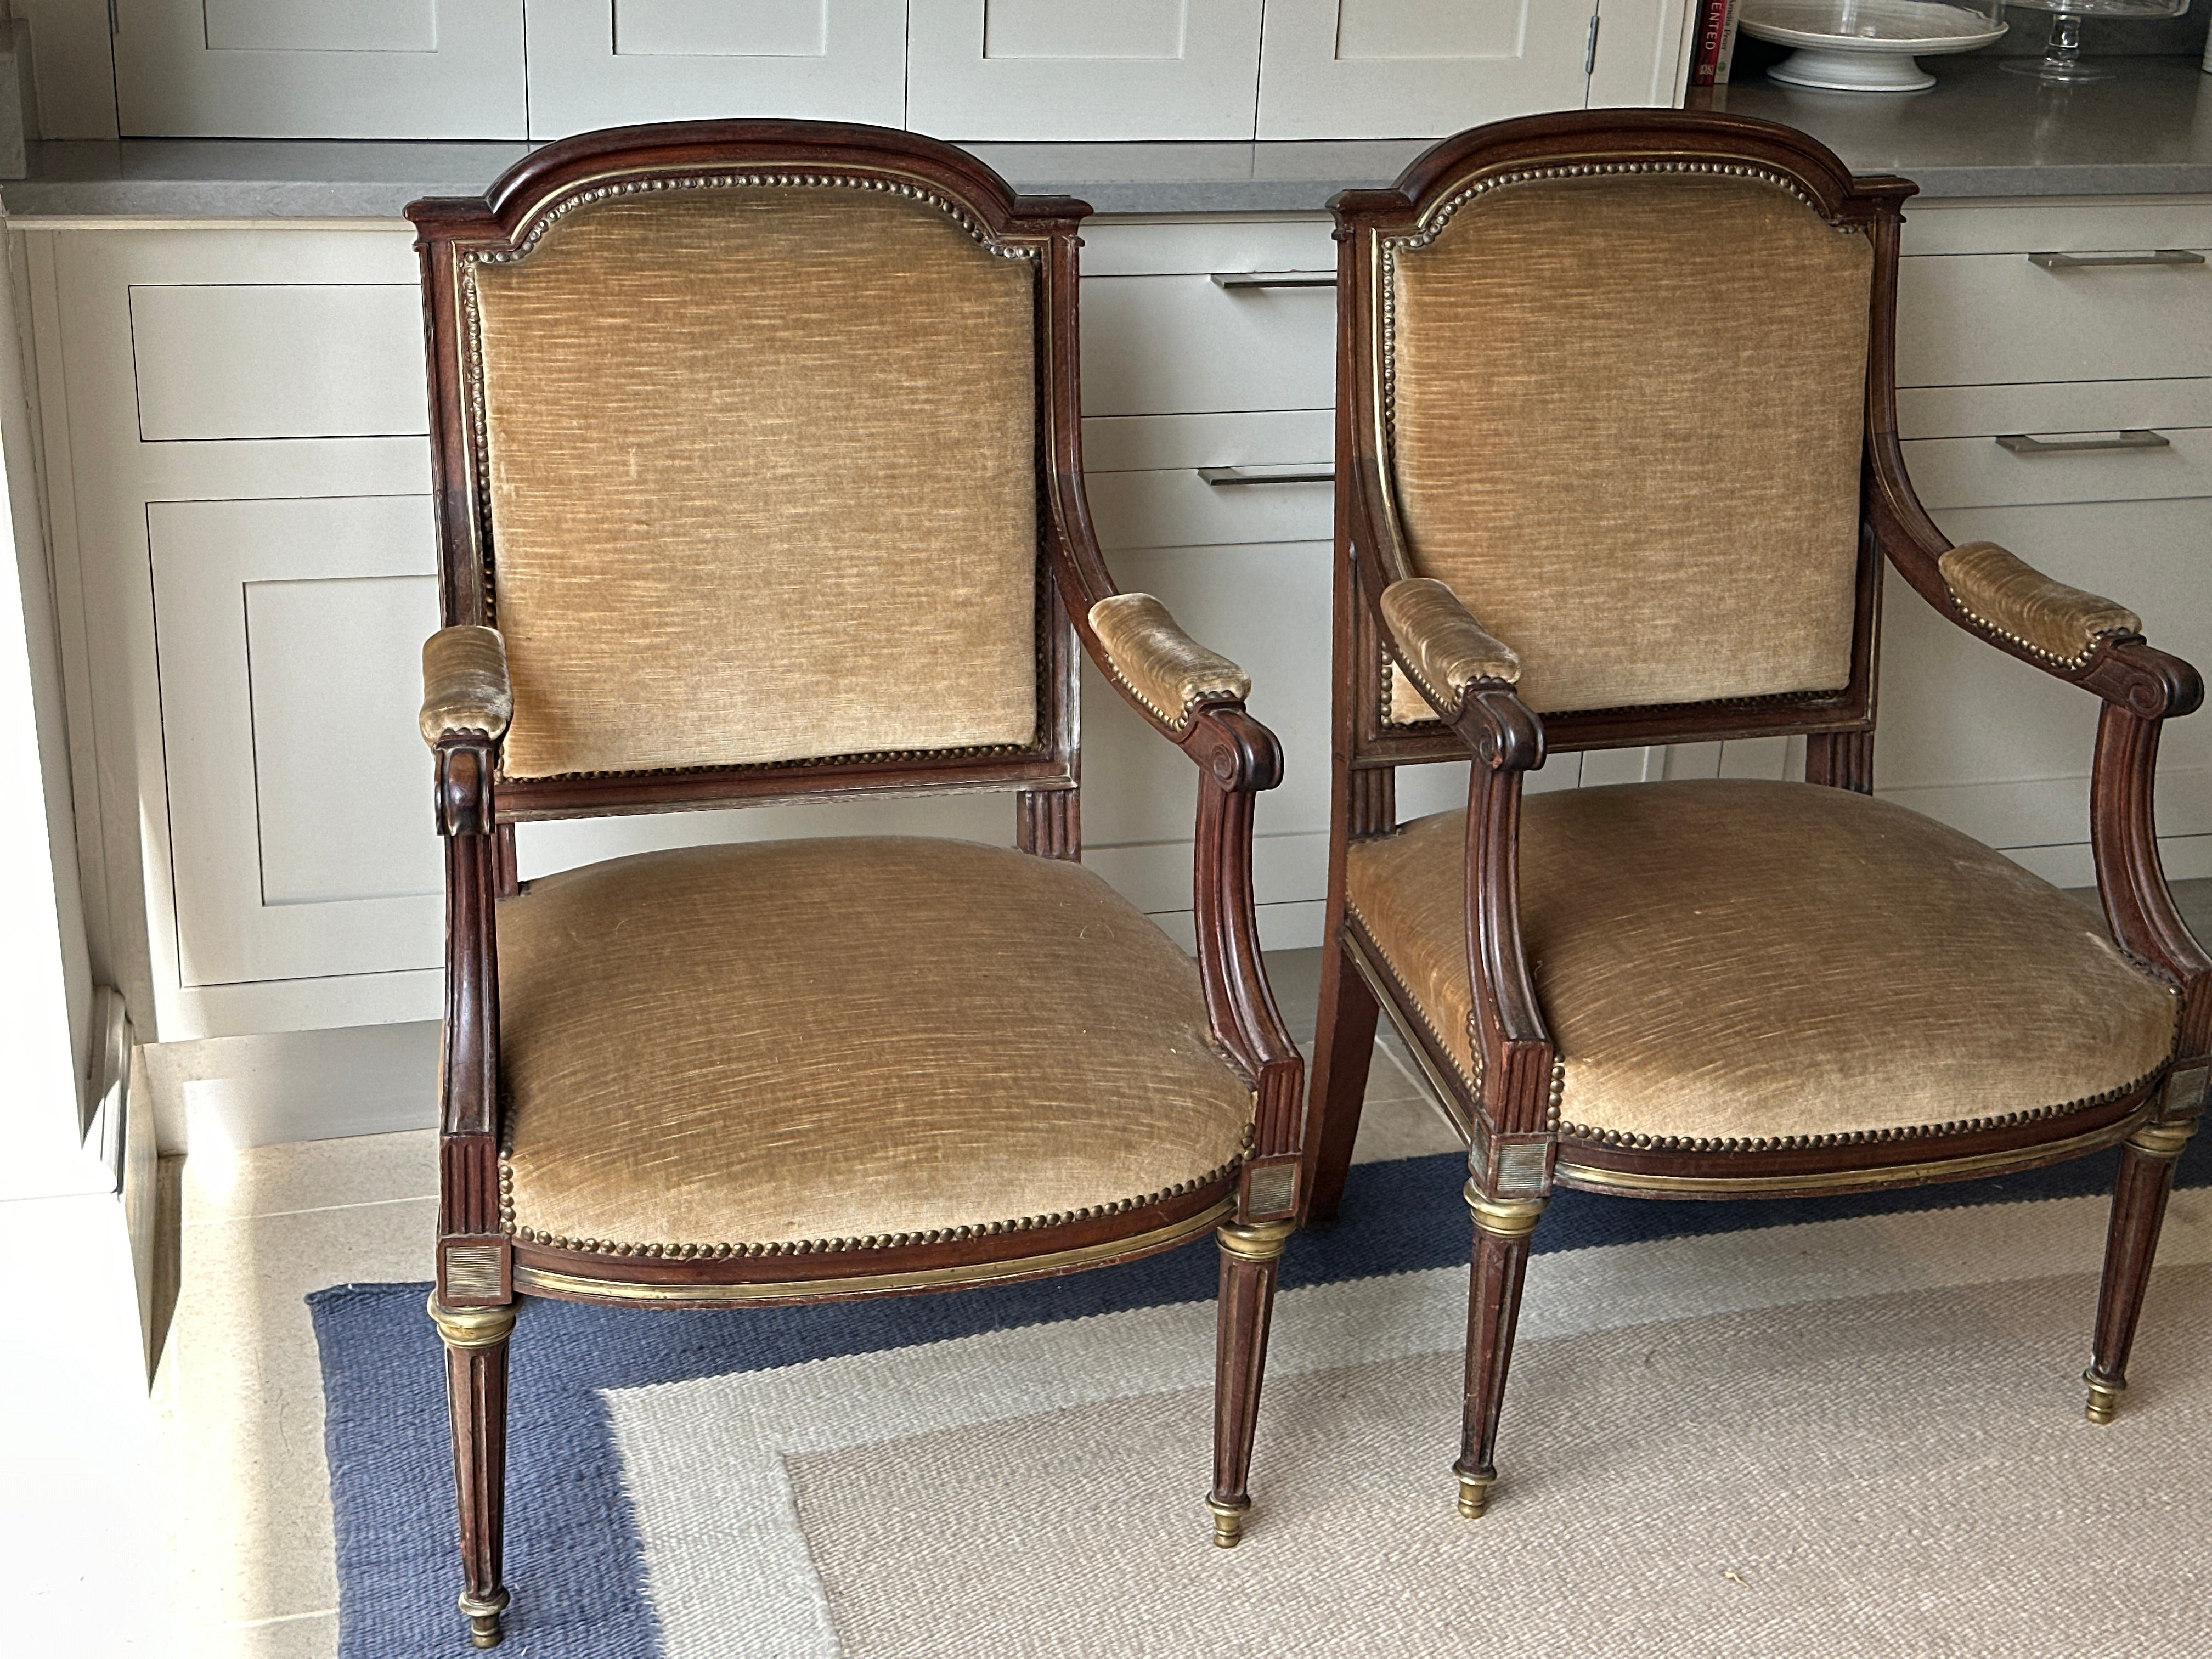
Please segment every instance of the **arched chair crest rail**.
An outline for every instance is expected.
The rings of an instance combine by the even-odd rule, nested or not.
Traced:
[[[1377,1009],[1389,1010],[1469,1143],[1474,1249],[1461,1486],[1463,1512],[1484,1510],[1528,1240],[1556,1185],[1667,1200],[1862,1191],[1994,1174],[2123,1146],[2087,1386],[2093,1419],[2114,1410],[2175,1162],[2206,1103],[2212,964],[2182,923],[2160,868],[2151,801],[2160,723],[2199,706],[2197,672],[2152,647],[2124,607],[2049,580],[1993,544],[1950,544],[1915,499],[1896,431],[1894,319],[1904,179],[1856,177],[1804,134],[1725,114],[1626,111],[1541,116],[1475,129],[1435,146],[1388,189],[1338,196],[1340,350],[1333,828],[1327,948],[1312,1089],[1308,1217],[1334,1212],[1357,1127]],[[2055,889],[1947,827],[1872,798],[1879,605],[1885,563],[1958,628],[2103,702],[2088,794],[2104,930]],[[1522,793],[1528,775],[1562,751],[1781,736],[1805,739],[1804,782],[1703,779]],[[1473,757],[1466,811],[1398,823],[1396,768]]]
[[[1084,503],[1079,424],[1076,200],[1018,197],[974,158],[925,137],[855,125],[727,122],[618,129],[540,149],[477,199],[416,203],[433,398],[444,629],[426,645],[424,710],[449,892],[441,1212],[432,1314],[447,1344],[464,1566],[463,1607],[479,1646],[501,1639],[505,1378],[518,1298],[563,1297],[660,1310],[869,1297],[1060,1275],[1218,1233],[1222,1267],[1213,1536],[1237,1541],[1276,1262],[1297,1208],[1303,1070],[1261,971],[1250,875],[1254,800],[1281,775],[1277,741],[1245,711],[1243,672],[1186,637],[1156,599],[1115,590]],[[1195,963],[1079,863],[1078,650],[1195,767]],[[514,826],[534,820],[976,790],[1012,794],[1014,847],[885,836],[679,847],[518,881]]]

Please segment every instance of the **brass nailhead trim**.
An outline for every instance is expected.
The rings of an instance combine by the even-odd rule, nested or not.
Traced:
[[[919,1231],[822,1240],[730,1243],[635,1243],[550,1234],[517,1224],[513,1189],[513,1168],[505,1152],[500,1158],[501,1231],[524,1243],[621,1257],[680,1260],[821,1255],[915,1246],[1030,1231],[1126,1212],[1188,1193],[1233,1176],[1245,1160],[1243,1152],[1209,1173],[1148,1194],[1049,1214]]]
[[[1814,1135],[1727,1138],[1650,1135],[1571,1123],[1559,1123],[1557,1130],[1564,1139],[1623,1148],[1701,1152],[1724,1152],[1814,1150],[1850,1145],[1868,1145],[1951,1136],[2052,1119],[2117,1100],[2142,1087],[2158,1073],[2154,1069],[2133,1081],[2094,1097],[2002,1115],[1939,1123]]]
[[[2131,631],[2119,627],[2102,630],[2093,635],[2081,651],[2073,657],[2061,657],[2031,642],[1985,617],[1969,606],[1946,579],[1946,592],[1961,614],[1979,627],[2015,646],[2040,660],[2074,670],[2084,665],[2106,640]]]

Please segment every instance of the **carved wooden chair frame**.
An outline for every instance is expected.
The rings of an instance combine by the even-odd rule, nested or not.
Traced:
[[[425,720],[435,752],[434,822],[447,848],[446,1038],[441,1074],[439,1242],[431,1310],[447,1347],[465,1587],[460,1595],[478,1645],[499,1640],[507,1595],[501,1571],[507,1345],[519,1295],[665,1307],[805,1304],[1059,1275],[1139,1258],[1217,1230],[1222,1253],[1215,1485],[1210,1499],[1217,1541],[1234,1544],[1248,1505],[1245,1484],[1277,1260],[1294,1223],[1301,1160],[1302,1062],[1275,1006],[1261,965],[1251,876],[1255,797],[1276,785],[1282,752],[1273,734],[1243,708],[1242,691],[1187,676],[1182,708],[1153,707],[1140,692],[1141,666],[1105,641],[1091,613],[1118,590],[1102,556],[1085,500],[1078,375],[1078,227],[1090,209],[1061,197],[1018,197],[987,167],[950,146],[897,131],[805,122],[699,122],[586,134],[536,151],[477,199],[419,201],[408,210],[418,230],[432,391],[442,608],[446,633],[495,623],[496,550],[491,545],[471,273],[477,264],[524,258],[548,226],[574,208],[615,193],[785,183],[892,191],[932,204],[993,252],[1036,269],[1040,734],[1030,748],[834,757],[813,762],[508,780],[500,771],[501,720]],[[501,1220],[496,903],[518,891],[514,827],[520,821],[740,805],[770,799],[859,798],[902,790],[1015,789],[1018,844],[1027,854],[1077,860],[1080,856],[1077,646],[1085,650],[1136,713],[1194,763],[1196,958],[1213,1037],[1255,1089],[1254,1137],[1248,1155],[1215,1178],[1118,1212],[1047,1218],[1039,1225],[972,1236],[837,1242],[866,1247],[831,1252],[676,1255],[610,1254],[515,1237]],[[1207,658],[1160,611],[1154,631],[1201,665]]]
[[[2162,875],[2153,822],[2154,769],[2162,720],[2193,712],[2203,698],[2197,672],[2130,631],[2102,632],[2078,658],[2060,660],[1972,612],[1954,593],[1937,561],[1951,546],[1913,495],[1897,431],[1893,355],[1901,204],[1916,189],[1900,178],[1850,176],[1826,149],[1791,129],[1723,114],[1627,111],[1536,117],[1479,128],[1432,149],[1389,188],[1337,196],[1340,301],[1333,823],[1325,963],[1313,1072],[1306,1218],[1324,1220],[1336,1210],[1359,1115],[1378,1007],[1387,1009],[1468,1146],[1475,1242],[1461,1509],[1480,1515],[1495,1476],[1492,1449],[1529,1237],[1555,1185],[1657,1198],[1767,1197],[1864,1191],[2021,1170],[2124,1144],[2087,1387],[2092,1420],[2109,1420],[2118,1396],[2175,1162],[2205,1106],[2212,1046],[2212,962],[2182,923]],[[2179,1034],[2166,1068],[2123,1096],[2049,1120],[1836,1145],[1764,1143],[1720,1152],[1562,1139],[1557,1061],[1522,941],[1516,872],[1522,781],[1548,752],[1790,734],[1807,738],[1807,781],[1871,793],[1876,637],[1884,559],[1955,626],[2103,700],[2091,784],[2094,860],[2106,919],[2123,951],[2179,989]],[[1386,456],[1389,265],[1397,247],[1426,242],[1463,202],[1508,181],[1594,172],[1684,170],[1759,175],[1797,195],[1834,225],[1864,228],[1874,250],[1856,606],[1850,684],[1836,695],[1536,715],[1502,676],[1438,685],[1386,619],[1382,596],[1413,574]],[[1346,902],[1346,847],[1395,831],[1396,765],[1472,756],[1465,854],[1472,1041],[1482,1086],[1470,1089]],[[1394,660],[1444,717],[1408,728],[1381,720],[1384,678]]]

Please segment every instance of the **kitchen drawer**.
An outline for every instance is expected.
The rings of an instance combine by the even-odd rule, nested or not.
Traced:
[[[2037,265],[2023,252],[1911,257],[1899,262],[1898,370],[1901,386],[1940,386],[2212,375],[2212,264],[2099,266],[2051,270]]]
[[[414,435],[428,432],[422,343],[422,300],[416,284],[134,285],[129,290],[130,336],[140,438],[149,441]]]
[[[1102,544],[1107,550],[1325,540],[1332,536],[1332,412],[1320,410],[1220,415],[1110,417],[1085,422],[1086,489]]]
[[[1204,269],[1145,275],[1086,275],[1082,284],[1082,386],[1085,413],[1091,416],[1322,408],[1333,405],[1335,313],[1333,252],[1324,229],[1310,252],[1310,237],[1259,239],[1260,246],[1235,246],[1233,238],[1147,238],[1158,260]],[[1331,285],[1273,287],[1224,286],[1214,276],[1255,272],[1332,276]],[[1296,264],[1257,263],[1267,254],[1296,258]]]
[[[1913,441],[1903,445],[1916,491],[1929,510],[2212,496],[2212,428],[2167,428],[2148,434],[2165,439],[2165,446],[2020,453],[2007,449],[1990,436]],[[2092,431],[2040,431],[2033,435],[2040,441],[2128,444],[2133,434],[2107,428]]]

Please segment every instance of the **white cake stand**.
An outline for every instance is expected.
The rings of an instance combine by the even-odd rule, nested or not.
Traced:
[[[1915,61],[1916,55],[1966,52],[2000,40],[2008,27],[1966,7],[1908,0],[1745,0],[1740,16],[1740,29],[1755,38],[1795,48],[1790,57],[1766,71],[1771,78],[1790,85],[1844,91],[1900,93],[1923,91],[1936,83]]]

